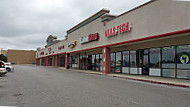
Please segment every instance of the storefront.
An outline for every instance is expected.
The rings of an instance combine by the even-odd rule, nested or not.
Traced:
[[[97,71],[102,72],[102,54],[95,54],[93,55],[80,55],[80,69],[89,70]]]
[[[109,14],[110,11],[106,9],[101,10],[85,20],[68,30],[64,40],[55,40],[56,37],[51,35],[46,41],[57,41],[53,44],[47,44],[45,49],[37,51],[38,57],[36,58],[41,60],[41,65],[52,66],[57,66],[64,67],[67,69],[72,69],[91,70],[104,73],[102,74],[113,73],[120,73],[136,75],[145,75],[162,77],[173,78],[177,78],[190,79],[190,19],[189,21],[190,13],[186,10],[190,9],[190,4],[185,2],[180,3],[175,1],[150,1],[138,7],[124,13],[120,15],[115,15]],[[174,14],[176,11],[181,14]],[[158,14],[156,10],[160,10]],[[45,53],[41,56],[40,53]],[[184,8],[177,8],[182,7]]]
[[[65,67],[65,54],[60,54],[58,57],[58,66],[61,67]]]
[[[79,60],[78,62],[79,58],[79,55],[72,55],[74,56],[70,56],[70,66],[71,68],[75,68],[78,69],[79,67]]]

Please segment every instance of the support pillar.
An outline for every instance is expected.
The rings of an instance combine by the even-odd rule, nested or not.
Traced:
[[[110,53],[111,55],[111,49],[106,47],[105,46],[102,50],[103,56],[102,71],[102,73],[105,74],[109,74],[111,69],[111,58]]]
[[[46,57],[46,66],[50,65],[49,64],[49,57]]]
[[[52,59],[52,66],[55,67],[55,56],[53,54]]]
[[[58,55],[55,55],[55,61],[53,62],[55,62],[54,66],[57,67],[58,67]]]
[[[80,69],[80,53],[78,56],[78,69]]]
[[[38,59],[36,59],[36,65],[38,65]]]
[[[65,68],[68,69],[69,69],[70,58],[70,54],[65,54]]]

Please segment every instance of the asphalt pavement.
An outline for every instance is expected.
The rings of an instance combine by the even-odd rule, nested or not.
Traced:
[[[190,103],[190,88],[177,87],[150,83],[120,78],[111,77],[100,75],[89,74],[80,72],[71,71],[67,71],[61,70],[57,68],[26,65],[14,65],[15,69],[14,73],[9,73],[4,77],[0,78],[0,106],[7,106],[30,107],[189,107]]]

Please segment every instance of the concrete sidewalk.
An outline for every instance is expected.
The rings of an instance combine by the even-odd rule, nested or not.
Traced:
[[[173,86],[186,87],[190,87],[190,80],[181,79],[167,78],[161,77],[157,77],[142,75],[138,75],[122,74],[118,74],[114,73],[108,74],[102,74],[102,72],[97,72],[89,70],[83,70],[71,69],[65,70],[65,68],[59,68],[64,70],[67,71],[73,71],[85,73],[90,74],[103,75],[112,77],[123,78],[133,80],[147,82],[159,84],[171,85]]]

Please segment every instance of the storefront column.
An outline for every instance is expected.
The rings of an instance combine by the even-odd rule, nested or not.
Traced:
[[[70,60],[69,62],[70,56],[70,54],[65,54],[65,68],[68,69],[69,69],[69,64]]]
[[[49,64],[49,57],[46,57],[46,66],[50,65]]]
[[[36,59],[36,65],[38,65],[38,59]]]
[[[55,64],[55,55],[53,55],[52,58],[52,65],[54,68]]]
[[[55,67],[58,67],[58,55],[55,55],[55,62],[54,60],[55,64],[54,63]]]
[[[80,69],[80,55],[78,55],[78,69]]]
[[[102,49],[103,57],[102,69],[102,73],[105,74],[109,74],[111,69],[110,70],[111,66],[111,57],[110,56],[111,52],[110,48],[109,48],[106,47]]]

